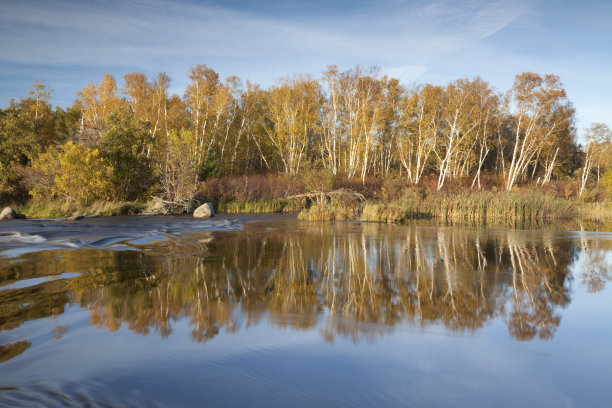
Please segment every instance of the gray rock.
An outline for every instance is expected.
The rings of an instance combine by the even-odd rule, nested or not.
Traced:
[[[5,207],[0,214],[0,220],[9,219],[13,219],[18,218],[18,214],[15,211],[15,210],[10,207]]]
[[[84,219],[85,217],[81,215],[72,215],[74,216],[70,216],[65,219],[67,221],[76,221]]]
[[[193,214],[194,219],[195,218],[209,218],[214,217],[214,209],[211,203],[206,203],[196,208]]]

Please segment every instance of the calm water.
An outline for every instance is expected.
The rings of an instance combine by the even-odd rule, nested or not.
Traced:
[[[265,216],[196,220],[179,217],[90,219],[72,223],[61,221],[6,221],[0,224],[0,406],[212,406],[301,406],[612,407],[612,298],[609,267],[612,253],[612,233],[488,229],[348,223],[305,223],[291,217]]]

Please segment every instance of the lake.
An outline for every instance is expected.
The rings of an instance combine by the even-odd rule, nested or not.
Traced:
[[[426,225],[392,225],[346,222],[306,223],[291,216],[221,216],[207,221],[181,217],[124,217],[89,219],[73,222],[57,220],[16,220],[0,222],[0,406],[178,407],[261,406],[324,407],[385,406],[448,407],[609,407],[612,403],[612,352],[611,233],[579,231],[496,229]]]

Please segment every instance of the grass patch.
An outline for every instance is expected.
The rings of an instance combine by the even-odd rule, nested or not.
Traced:
[[[218,213],[229,213],[233,214],[238,213],[264,213],[287,212],[292,211],[291,203],[286,200],[278,199],[274,199],[272,200],[239,201],[237,200],[216,203],[214,206]]]
[[[112,201],[96,201],[86,205],[80,203],[74,200],[54,200],[56,201],[33,203],[22,207],[18,207],[16,210],[26,215],[27,218],[60,218],[75,215],[80,215],[89,216],[93,215],[106,216],[129,215],[140,213],[145,207],[144,203],[134,202]]]
[[[339,195],[327,200],[315,201],[308,207],[302,209],[297,217],[304,220],[313,221],[340,220],[358,220],[362,210],[362,203],[360,202],[354,197],[346,195]]]

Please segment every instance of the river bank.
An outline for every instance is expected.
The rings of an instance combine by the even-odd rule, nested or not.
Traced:
[[[561,198],[531,190],[520,190],[508,192],[479,191],[456,193],[428,191],[423,189],[411,189],[394,199],[374,198],[359,200],[349,194],[335,196],[324,193],[272,199],[212,201],[216,212],[222,214],[295,213],[300,219],[312,221],[348,220],[393,223],[403,223],[418,219],[426,219],[443,223],[468,223],[481,225],[513,227],[559,221],[600,225],[612,219],[612,206],[606,202],[589,203],[579,200]],[[154,215],[153,202],[100,201],[84,204],[73,200],[69,201],[56,200],[15,207],[18,212],[25,214],[27,218],[63,218],[78,215],[89,216]],[[190,213],[202,200],[197,200],[190,208],[182,203],[176,206],[173,214]]]

